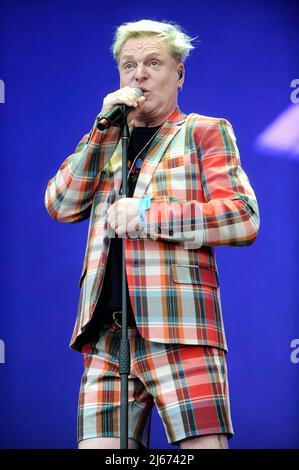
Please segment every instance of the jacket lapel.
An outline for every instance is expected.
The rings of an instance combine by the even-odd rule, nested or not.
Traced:
[[[180,130],[182,125],[185,121],[186,115],[180,112],[178,106],[175,111],[171,114],[162,126],[157,134],[151,143],[150,150],[145,158],[140,171],[134,193],[134,197],[142,198],[143,197],[152,178],[156,168],[171,141]],[[122,173],[121,169],[122,163],[122,144],[120,140],[111,158],[109,167],[112,174],[114,188],[117,194],[120,188],[122,177]]]

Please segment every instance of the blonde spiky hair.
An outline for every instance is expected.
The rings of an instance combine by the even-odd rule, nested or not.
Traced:
[[[139,21],[125,23],[119,26],[116,30],[111,48],[115,60],[119,63],[121,51],[126,41],[131,38],[135,38],[143,36],[156,36],[159,40],[164,41],[174,59],[179,63],[185,61],[191,51],[194,47],[191,42],[196,38],[192,38],[183,32],[182,28],[176,24],[164,21],[160,22],[156,21],[143,19]]]

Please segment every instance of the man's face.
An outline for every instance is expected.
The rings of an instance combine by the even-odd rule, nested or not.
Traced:
[[[146,100],[142,108],[137,113],[137,121],[153,123],[157,124],[162,123],[171,112],[173,112],[177,104],[178,83],[179,79],[178,72],[185,69],[183,64],[178,64],[171,55],[165,43],[152,36],[144,36],[142,37],[129,39],[124,45],[121,51],[119,63],[120,86],[140,87],[143,90]]]

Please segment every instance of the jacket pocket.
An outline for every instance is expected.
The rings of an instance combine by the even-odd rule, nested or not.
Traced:
[[[217,271],[207,266],[191,265],[180,265],[172,264],[171,267],[171,278],[174,283],[185,284],[191,284],[209,286],[215,288],[219,288],[219,280]]]

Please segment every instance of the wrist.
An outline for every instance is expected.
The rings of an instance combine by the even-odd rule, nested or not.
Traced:
[[[148,195],[146,195],[140,200],[139,205],[139,218],[140,230],[142,230],[144,228],[146,220],[146,211],[150,209],[151,205],[152,196]]]

